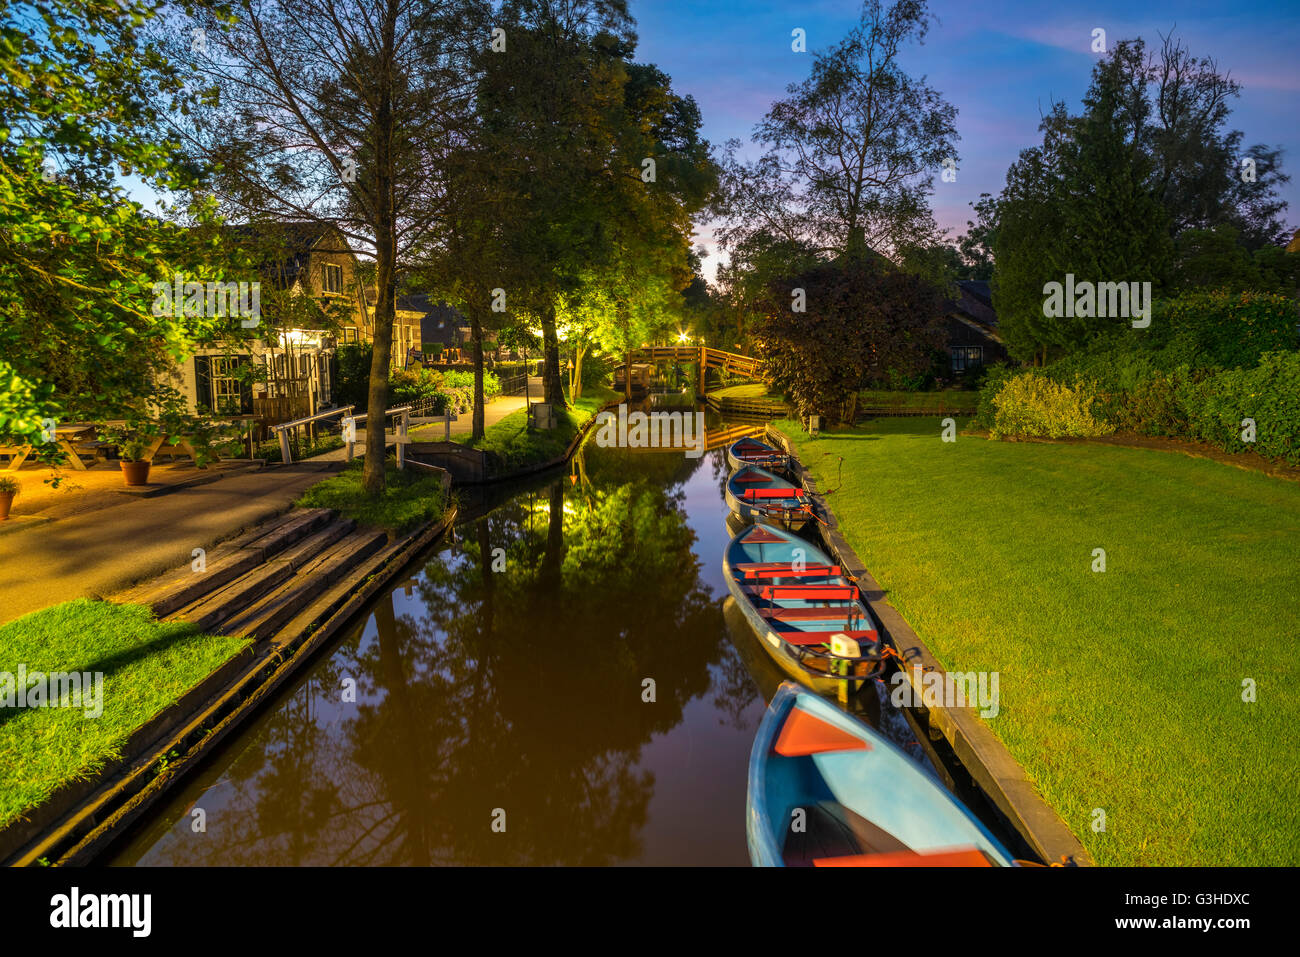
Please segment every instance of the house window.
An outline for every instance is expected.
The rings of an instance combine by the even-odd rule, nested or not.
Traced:
[[[326,353],[322,352],[317,355],[318,365],[319,396],[322,404],[329,404],[332,400],[332,385],[330,377],[329,359]]]
[[[337,294],[341,294],[343,290],[343,271],[341,265],[327,264],[323,264],[323,291],[326,293]]]
[[[348,326],[342,328],[342,337],[344,343],[355,342],[359,341],[358,331],[356,327]]]
[[[242,391],[241,384],[236,374],[236,369],[239,363],[236,359],[227,357],[211,357],[211,376],[212,408],[219,414],[236,414],[240,412],[242,404]]]
[[[951,347],[952,371],[959,372],[982,365],[982,347],[978,346]]]

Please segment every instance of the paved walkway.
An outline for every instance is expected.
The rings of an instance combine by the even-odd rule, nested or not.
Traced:
[[[121,503],[71,515],[0,536],[0,623],[42,608],[79,597],[107,597],[136,582],[190,562],[193,549],[210,547],[288,509],[304,489],[328,476],[339,464],[312,461],[291,466],[236,473],[210,483],[191,487],[158,497],[140,499],[123,495]]]
[[[526,401],[523,396],[500,396],[487,403],[484,409],[485,428],[494,425],[509,415],[525,407]],[[441,441],[444,435],[445,425],[440,422],[411,428],[411,437],[417,441]],[[467,412],[460,415],[457,420],[451,424],[451,432],[453,436],[472,433],[472,412]]]

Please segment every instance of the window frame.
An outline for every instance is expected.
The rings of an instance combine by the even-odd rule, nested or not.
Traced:
[[[343,295],[343,267],[339,264],[326,262],[322,264],[322,292],[326,295]],[[331,288],[332,284],[330,279],[331,275],[337,278],[336,288]]]
[[[959,373],[975,367],[983,366],[983,347],[976,345],[969,345],[965,346],[950,346],[950,357],[951,371]]]

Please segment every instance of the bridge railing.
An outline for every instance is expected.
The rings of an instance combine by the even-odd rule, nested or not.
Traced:
[[[298,431],[301,427],[320,422],[323,423],[338,416],[340,423],[355,410],[353,404],[339,408],[323,411],[314,415],[275,425],[270,428],[278,434],[282,463],[287,465],[293,462],[290,438],[291,431],[296,438]]]
[[[409,441],[408,435],[412,407],[408,405],[387,410],[383,413],[385,418],[394,417],[397,424],[395,442],[398,469],[405,469],[405,448]],[[348,430],[346,421],[344,432],[346,461],[354,459],[357,430],[357,426],[368,418],[368,413],[353,417],[350,421],[352,427]],[[387,427],[385,427],[385,436],[387,436]]]

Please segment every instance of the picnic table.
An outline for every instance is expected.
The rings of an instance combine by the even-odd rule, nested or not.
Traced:
[[[97,440],[95,423],[74,423],[55,427],[55,440],[74,470],[85,471],[88,467],[84,456],[89,456],[96,462],[102,460],[106,451],[113,443]],[[177,436],[175,442],[167,443],[168,436],[162,435],[153,438],[145,451],[144,459],[152,462],[158,454],[173,457],[187,456],[197,461],[196,451],[185,436]],[[17,471],[35,449],[31,444],[19,445],[0,445],[0,455],[12,455],[6,470]],[[251,415],[220,416],[221,422],[258,422],[258,416]],[[126,420],[110,420],[99,424],[119,428],[126,426]],[[250,430],[248,437],[251,457],[252,451],[252,434]],[[218,457],[214,455],[212,461],[219,461]]]
[[[105,443],[95,441],[95,426],[83,423],[57,426],[55,430],[55,443],[67,456],[70,463],[75,470],[86,470],[87,466],[80,454],[89,452],[97,459]],[[7,466],[7,470],[18,470],[34,450],[33,445],[0,445],[0,455],[7,454],[12,456]]]

